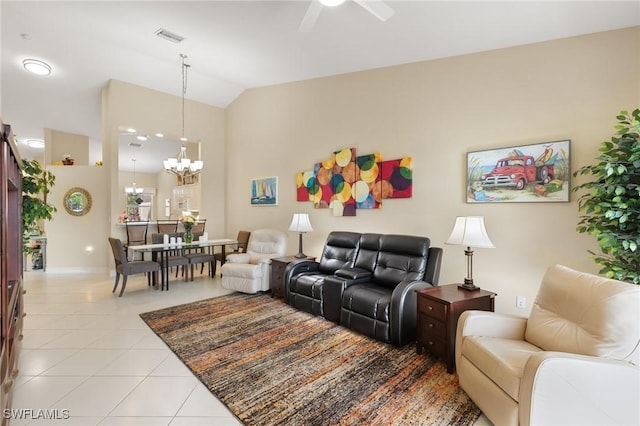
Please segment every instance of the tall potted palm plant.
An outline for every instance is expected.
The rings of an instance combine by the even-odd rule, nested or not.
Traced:
[[[22,170],[23,174],[22,181],[23,187],[22,202],[23,246],[23,251],[28,254],[33,251],[29,244],[29,239],[31,235],[38,235],[42,234],[39,222],[43,220],[51,220],[53,213],[57,211],[55,206],[47,202],[47,196],[50,192],[51,188],[55,185],[55,176],[49,171],[45,170],[37,160],[22,160]]]
[[[602,267],[600,273],[608,277],[640,285],[640,145],[639,141],[640,129],[640,109],[635,109],[632,113],[622,110],[617,117],[616,134],[609,140],[601,143],[596,164],[581,167],[573,175],[587,175],[592,179],[575,187],[573,191],[587,190],[578,199],[579,210],[584,213],[580,218],[577,228],[577,232],[590,234],[596,237],[601,250],[598,254],[591,251],[594,261]]]

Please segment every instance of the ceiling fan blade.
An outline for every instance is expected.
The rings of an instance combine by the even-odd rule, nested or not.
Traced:
[[[395,11],[382,0],[355,0],[353,1],[362,7],[375,16],[380,20],[384,22],[385,21],[395,14]]]
[[[310,32],[312,31],[321,12],[324,6],[317,0],[312,0],[302,21],[299,27],[298,32]]]

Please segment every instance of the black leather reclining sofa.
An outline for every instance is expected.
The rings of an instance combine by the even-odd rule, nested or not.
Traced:
[[[364,234],[349,232],[331,232],[328,237],[319,262],[305,261],[289,264],[285,274],[285,297],[288,304],[301,310],[320,316],[378,340],[398,346],[402,346],[416,340],[416,289],[437,286],[443,249],[430,246],[430,240],[426,237],[402,235]]]

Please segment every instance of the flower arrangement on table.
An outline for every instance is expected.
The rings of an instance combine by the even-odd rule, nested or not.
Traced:
[[[192,234],[192,228],[194,224],[197,220],[197,218],[190,214],[188,215],[184,215],[179,218],[180,223],[182,223],[184,227],[185,231],[185,242],[190,243],[192,242],[193,235]]]
[[[191,229],[194,224],[197,220],[197,218],[192,215],[184,215],[179,218],[180,223],[182,223],[186,231],[191,231]]]
[[[118,217],[118,223],[123,223],[127,221],[128,219],[128,214],[126,212],[122,212]]]

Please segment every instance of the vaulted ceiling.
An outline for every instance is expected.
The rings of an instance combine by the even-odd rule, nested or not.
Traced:
[[[385,1],[396,12],[384,23],[352,0],[334,8],[323,7],[315,25],[310,32],[300,32],[299,27],[311,1],[262,1],[66,1],[4,1],[0,3],[2,43],[2,115],[4,121],[12,124],[19,139],[43,138],[43,127],[90,136],[93,141],[101,138],[100,90],[109,79],[116,79],[179,96],[182,88],[180,54],[187,54],[190,65],[187,98],[225,108],[246,89],[251,88],[464,54],[640,25],[640,1]],[[37,58],[48,62],[54,69],[46,78],[29,74],[21,67],[24,58]],[[155,34],[161,27],[185,38],[178,44],[162,39]]]

